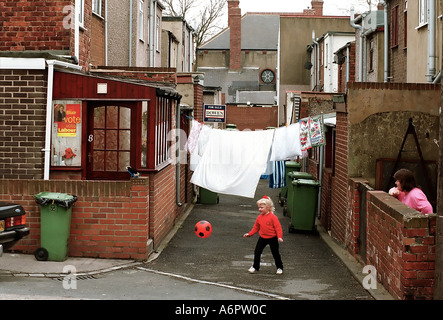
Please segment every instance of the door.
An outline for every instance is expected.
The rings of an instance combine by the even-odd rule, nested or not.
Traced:
[[[88,103],[88,121],[87,144],[87,179],[109,179],[118,180],[131,178],[126,168],[128,166],[135,168],[135,128],[136,103],[120,102],[96,102],[92,103]]]

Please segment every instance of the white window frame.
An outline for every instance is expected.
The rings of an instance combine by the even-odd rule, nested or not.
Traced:
[[[139,40],[143,41],[145,40],[144,29],[145,22],[144,5],[144,0],[139,0],[138,19],[139,19],[138,24],[138,28],[139,28],[138,32]]]
[[[93,13],[97,14],[98,16],[102,16],[102,0],[93,0],[92,5],[92,9]]]
[[[428,22],[428,0],[419,0],[418,6],[419,6],[418,10],[419,18],[418,16],[419,23],[419,27],[427,24]]]
[[[82,28],[84,28],[84,11],[85,5],[84,0],[79,0],[79,2],[78,2],[80,6],[79,10],[79,14],[78,18],[79,26]]]
[[[156,16],[156,32],[155,47],[157,52],[161,51],[160,50],[160,32],[161,34],[160,25],[160,17],[158,16]]]

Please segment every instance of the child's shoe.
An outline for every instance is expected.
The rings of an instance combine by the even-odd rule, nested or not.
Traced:
[[[279,268],[278,268],[276,272],[276,274],[280,275],[281,274],[283,273],[283,270]]]
[[[248,270],[249,273],[253,273],[257,272],[257,271],[252,265]]]

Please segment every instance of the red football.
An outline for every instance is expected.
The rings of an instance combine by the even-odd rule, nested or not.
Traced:
[[[195,233],[198,237],[202,238],[206,238],[210,236],[212,232],[212,226],[208,221],[202,220],[203,221],[199,221],[195,226]]]

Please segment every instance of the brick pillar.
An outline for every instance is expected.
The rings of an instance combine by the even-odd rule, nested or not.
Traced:
[[[230,29],[230,70],[237,70],[241,69],[241,10],[239,7],[239,0],[228,0],[228,25]]]
[[[315,13],[313,14],[316,16],[323,16],[323,0],[312,0],[311,3],[312,9],[313,9]]]

